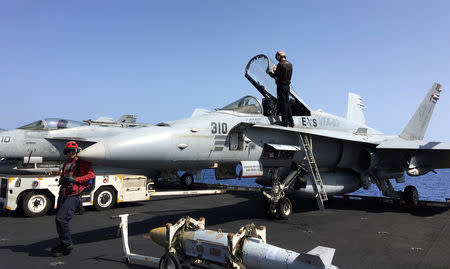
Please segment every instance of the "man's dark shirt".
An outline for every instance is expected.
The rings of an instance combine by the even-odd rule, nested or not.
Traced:
[[[286,85],[290,85],[291,81],[292,71],[292,65],[289,61],[285,60],[279,62],[275,71],[271,76],[275,78],[276,79],[276,83],[277,85],[281,84]]]

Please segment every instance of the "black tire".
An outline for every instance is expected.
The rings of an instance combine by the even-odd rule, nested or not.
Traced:
[[[285,220],[287,220],[292,213],[292,204],[290,200],[288,198],[284,197],[279,200],[276,206],[277,211],[277,215],[280,219]]]
[[[38,193],[31,191],[24,196],[22,203],[22,208],[25,214],[26,215],[30,217],[35,217],[42,216],[46,214],[50,208],[52,203],[47,195],[43,193]]]
[[[160,258],[159,267],[157,268],[162,269],[179,269],[181,268],[180,264],[178,260],[172,253],[168,253],[168,255],[164,255]]]
[[[94,201],[93,201],[95,209],[99,211],[110,209],[115,205],[116,199],[116,194],[112,187],[100,187],[96,192],[94,196]]]
[[[265,198],[264,201],[264,216],[269,219],[275,218],[274,217],[276,213],[274,212],[272,212],[271,207],[271,203],[272,203],[269,199]]]
[[[404,197],[405,205],[410,206],[417,206],[419,202],[419,195],[417,190],[416,187],[412,186],[413,185],[409,185],[405,187],[404,192]]]
[[[181,177],[180,180],[181,185],[185,188],[189,188],[193,186],[194,184],[194,178],[192,174],[188,173],[184,173]]]

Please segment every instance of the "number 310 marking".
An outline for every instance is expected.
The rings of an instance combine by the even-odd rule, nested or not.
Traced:
[[[214,134],[226,134],[227,132],[227,123],[213,122],[211,122],[211,128],[212,126],[211,132]]]

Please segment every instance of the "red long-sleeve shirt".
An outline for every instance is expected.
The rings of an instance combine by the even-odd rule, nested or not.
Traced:
[[[71,176],[75,178],[76,183],[72,184],[62,184],[59,191],[59,196],[63,197],[66,196],[73,196],[78,195],[86,188],[90,185],[89,181],[95,178],[95,175],[93,171],[92,167],[90,163],[86,161],[78,159],[76,156],[73,160],[69,160],[64,163],[63,166],[61,177],[67,176]]]

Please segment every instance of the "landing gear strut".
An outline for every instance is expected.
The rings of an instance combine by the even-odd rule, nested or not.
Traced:
[[[263,195],[267,198],[265,202],[265,209],[264,207],[266,217],[272,217],[276,216],[280,219],[287,220],[292,213],[292,204],[289,198],[285,197],[285,191],[301,174],[304,170],[304,168],[300,166],[294,166],[291,172],[281,181],[279,177],[280,172],[280,168],[273,169],[272,178],[272,188],[270,189],[270,193],[263,191]]]

